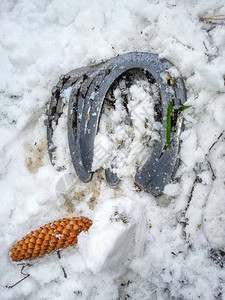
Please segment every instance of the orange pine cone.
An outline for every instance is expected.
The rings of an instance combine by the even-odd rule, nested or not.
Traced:
[[[45,225],[39,229],[32,231],[15,244],[11,250],[11,257],[13,261],[19,261],[29,259],[33,259],[37,257],[41,257],[45,254],[54,251],[74,245],[78,241],[77,237],[81,231],[87,231],[92,224],[92,222],[90,219],[82,217],[76,217],[72,218],[67,218],[61,219]]]

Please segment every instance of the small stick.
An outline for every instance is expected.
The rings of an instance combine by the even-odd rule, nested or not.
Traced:
[[[27,275],[29,274],[24,274],[23,271],[25,267],[25,265],[23,265],[21,270],[21,274],[26,276]]]
[[[24,280],[30,276],[30,274],[24,274],[23,272],[24,268],[28,266],[29,267],[33,265],[26,263],[21,263],[17,265],[22,265],[21,271],[20,271],[22,275],[26,276],[14,284],[10,286],[5,286],[8,288],[12,288]]]
[[[207,161],[209,165],[210,169],[212,173],[212,180],[215,180],[216,178],[214,171],[213,171],[211,163],[208,161]]]
[[[21,265],[22,267],[20,273],[21,271],[21,274],[25,276],[29,274],[24,274],[23,271],[25,267],[31,267],[32,265],[33,264],[25,263],[20,263],[16,265]]]
[[[223,132],[221,132],[221,133],[218,137],[216,141],[213,143],[209,149],[210,152],[211,150],[215,145],[221,137],[223,134]]]
[[[218,141],[222,136],[224,132],[225,131],[221,132],[219,136],[218,136],[216,141],[213,143],[209,149],[209,153],[211,151],[213,147],[217,144]],[[216,178],[216,177],[211,164],[209,160],[207,160],[207,162],[211,171],[212,175],[212,180],[215,180]]]
[[[203,40],[203,44],[206,50],[207,51],[208,51],[208,47],[207,49],[205,42]]]
[[[62,267],[61,263],[60,265],[64,274],[64,277],[67,278],[67,275],[65,271],[64,267]],[[57,251],[57,254],[60,261],[61,257],[61,256],[59,251]]]
[[[188,224],[188,218],[186,217],[187,211],[190,205],[190,203],[192,199],[195,188],[197,183],[201,183],[201,178],[200,178],[196,175],[195,179],[192,185],[192,189],[191,189],[187,203],[187,204],[184,211],[183,212],[184,221],[179,221],[180,225],[181,223],[183,234],[183,236],[186,241],[187,242],[189,243],[187,234],[186,233],[186,227]]]
[[[5,286],[10,289],[11,288],[15,287],[16,285],[20,283],[24,280],[30,276],[30,274],[27,274],[26,276],[14,284],[10,286]]]

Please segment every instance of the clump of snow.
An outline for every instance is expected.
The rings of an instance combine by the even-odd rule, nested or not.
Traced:
[[[142,245],[143,241],[143,237],[140,230],[147,226],[146,225],[145,218],[141,207],[135,201],[125,197],[121,197],[118,199],[105,200],[102,206],[96,212],[93,221],[93,225],[90,230],[88,235],[82,233],[79,237],[79,250],[87,266],[93,273],[108,272],[118,276],[122,275],[131,262],[134,257],[141,254],[136,251],[137,244]]]
[[[164,190],[164,194],[165,194],[169,196],[175,197],[179,196],[180,192],[181,194],[180,185],[177,183],[173,183],[166,185],[166,186]]]
[[[0,227],[1,266],[0,277],[0,299],[151,299],[221,299],[225,298],[224,217],[225,182],[224,159],[225,152],[224,91],[224,64],[225,60],[224,41],[224,21],[209,20],[201,21],[201,17],[225,14],[223,2],[207,0],[173,1],[91,1],[29,0],[13,1],[1,0],[0,5],[0,133],[1,137],[0,154],[0,186],[1,194]],[[136,50],[152,52],[172,62],[183,77],[187,91],[187,104],[192,106],[183,112],[185,123],[180,152],[180,166],[172,183],[165,188],[165,195],[158,198],[143,192],[136,192],[133,182],[136,169],[150,155],[151,147],[159,137],[160,127],[154,120],[152,97],[157,96],[157,88],[152,85],[148,88],[145,82],[134,82],[129,89],[127,106],[130,116],[123,104],[121,87],[114,91],[115,109],[106,104],[102,116],[97,141],[103,139],[110,155],[99,161],[96,154],[93,169],[112,167],[122,180],[119,186],[114,188],[108,186],[101,170],[97,171],[90,183],[81,183],[74,174],[67,145],[66,114],[56,129],[55,141],[59,146],[57,156],[58,162],[66,166],[66,170],[59,172],[51,165],[47,152],[46,131],[44,124],[46,106],[53,86],[57,83],[59,76],[79,67],[98,63],[116,55]],[[60,251],[61,260],[55,252],[33,261],[23,269],[23,273],[31,275],[13,287],[8,288],[26,276],[20,273],[21,265],[11,261],[9,254],[11,247],[27,233],[59,218],[84,215],[94,220],[89,232],[80,234],[77,245]],[[171,77],[177,77],[176,69],[170,69]],[[147,109],[142,111],[142,103]],[[128,117],[133,117],[131,125]],[[136,117],[143,114],[143,118]]]
[[[62,100],[62,111],[63,111],[59,118],[57,122],[57,124],[53,121],[52,127],[54,132],[53,131],[52,142],[53,144],[56,149],[54,152],[53,156],[55,165],[59,168],[63,168],[66,169],[66,166],[70,165],[70,160],[71,162],[69,151],[69,147],[67,133],[67,128],[68,106],[69,98],[72,88],[73,87],[70,87],[62,91],[60,95]]]
[[[130,176],[134,177],[138,167],[144,163],[149,155],[150,147],[154,145],[154,141],[160,140],[160,135],[161,123],[156,121],[155,114],[154,105],[159,101],[158,96],[159,91],[156,84],[151,84],[146,80],[140,79],[134,79],[134,83],[127,89],[115,88],[113,95],[115,99],[113,104],[115,108],[106,103],[101,116],[99,130],[95,140],[94,157],[92,167],[94,171],[100,168],[111,168],[113,172],[117,174],[120,179]],[[120,84],[121,86],[125,85],[124,79],[121,79]]]

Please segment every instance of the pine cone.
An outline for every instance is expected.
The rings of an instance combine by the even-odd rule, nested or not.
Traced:
[[[87,218],[81,217],[76,217],[72,218],[67,218],[61,219],[45,225],[39,229],[32,231],[15,244],[11,250],[11,257],[13,261],[19,261],[29,259],[33,259],[37,257],[41,257],[45,254],[54,251],[73,245],[78,241],[77,237],[81,231],[87,231],[92,224],[92,221]]]

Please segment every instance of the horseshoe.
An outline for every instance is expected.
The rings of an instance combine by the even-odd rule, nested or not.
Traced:
[[[90,85],[85,98],[85,103],[83,107],[81,121],[79,126],[80,132],[76,144],[80,150],[80,161],[74,161],[74,167],[77,172],[79,162],[79,173],[82,161],[82,169],[89,175],[84,179],[85,183],[91,179],[93,158],[94,154],[94,142],[97,132],[102,108],[106,94],[115,81],[123,74],[129,70],[138,69],[150,73],[154,78],[160,89],[162,112],[162,120],[166,119],[167,109],[169,101],[174,100],[174,107],[177,111],[186,100],[186,95],[183,80],[179,77],[172,87],[168,87],[167,83],[163,80],[163,76],[168,69],[174,67],[167,59],[160,60],[158,56],[154,54],[139,52],[134,52],[119,56],[109,61],[101,67],[99,72]],[[152,153],[142,168],[138,172],[135,177],[136,183],[144,190],[151,193],[156,196],[162,194],[164,187],[172,180],[178,165],[178,157],[180,142],[179,138],[183,125],[183,120],[182,116],[178,116],[176,120],[176,132],[172,133],[171,149],[166,148],[166,125],[165,120],[163,123],[162,141],[156,143]],[[118,182],[117,175],[106,169],[106,177],[108,182],[113,184]]]
[[[174,178],[179,162],[180,135],[183,129],[183,117],[177,110],[183,105],[186,100],[186,92],[182,78],[176,78],[171,86],[164,80],[171,67],[175,68],[168,60],[159,58],[156,54],[141,52],[132,52],[118,56],[98,65],[75,70],[69,73],[62,78],[54,89],[48,112],[47,129],[47,134],[49,150],[49,154],[52,162],[54,164],[53,154],[55,145],[52,142],[52,137],[54,133],[52,122],[58,120],[62,113],[61,91],[72,85],[72,90],[68,105],[68,138],[70,151],[73,165],[79,178],[84,182],[90,181],[93,175],[92,166],[94,154],[94,141],[98,130],[101,113],[105,98],[107,93],[112,87],[126,72],[133,70],[138,70],[148,74],[153,77],[159,87],[160,93],[160,118],[163,124],[163,128],[161,132],[161,141],[157,141],[151,153],[144,164],[138,171],[135,177],[136,184],[146,191],[151,193],[155,196],[162,194],[166,185]],[[174,115],[172,121],[171,145],[170,150],[167,146],[166,139],[166,118],[169,101],[173,101]],[[120,181],[116,174],[109,169],[105,169],[106,181],[111,185],[116,185]]]

